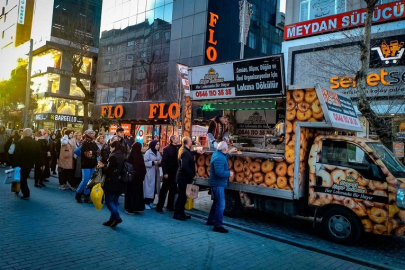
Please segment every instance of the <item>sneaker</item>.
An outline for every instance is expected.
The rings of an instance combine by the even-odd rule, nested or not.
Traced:
[[[59,185],[59,188],[57,189],[62,190],[66,190],[66,185]]]
[[[228,233],[229,231],[222,226],[218,227],[214,227],[213,230],[215,232],[224,233]]]
[[[67,183],[64,185],[68,188],[67,189],[73,190],[72,191],[76,192],[76,188],[72,187],[69,183]]]
[[[145,210],[151,210],[151,209],[150,205],[145,204]]]
[[[151,205],[150,203],[150,208],[155,209],[156,207],[156,205],[152,203]]]
[[[135,215],[135,212],[130,212],[126,210],[125,209],[125,213],[129,215]]]
[[[103,223],[104,226],[111,226],[113,224],[114,220],[111,219],[109,220],[108,221]]]

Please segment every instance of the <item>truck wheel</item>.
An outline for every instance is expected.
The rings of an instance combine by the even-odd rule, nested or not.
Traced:
[[[237,192],[229,191],[225,190],[225,208],[224,213],[226,216],[237,217],[241,215],[243,211],[243,207],[241,203],[239,195]]]
[[[363,228],[361,223],[354,213],[347,209],[337,207],[329,210],[324,214],[322,221],[323,230],[327,238],[332,241],[343,244],[348,244],[356,242],[361,236],[363,231]]]

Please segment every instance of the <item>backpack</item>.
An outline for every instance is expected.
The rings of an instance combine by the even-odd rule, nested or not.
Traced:
[[[121,171],[119,178],[123,183],[129,183],[133,181],[135,171],[134,173],[134,170],[132,164],[125,162]]]

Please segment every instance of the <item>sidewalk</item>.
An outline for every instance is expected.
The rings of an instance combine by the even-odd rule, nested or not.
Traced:
[[[15,194],[10,192],[10,185],[0,184],[0,232],[0,269],[130,269],[312,269],[369,269],[358,265],[318,253],[310,251],[234,229],[230,229],[230,233],[226,235],[215,233],[199,219],[193,219],[183,222],[172,220],[170,212],[162,215],[152,211],[146,211],[142,214],[129,216],[124,213],[121,205],[121,212],[124,222],[115,229],[105,227],[101,224],[109,218],[109,211],[105,208],[98,212],[92,205],[75,203],[74,192],[58,190],[57,179],[51,177],[46,188],[38,189],[33,187],[33,179],[29,179],[31,197],[29,201],[20,200]],[[0,179],[4,180],[4,169],[0,169]]]

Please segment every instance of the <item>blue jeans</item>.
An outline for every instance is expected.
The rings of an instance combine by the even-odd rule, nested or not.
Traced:
[[[96,168],[91,168],[89,169],[82,169],[82,180],[79,186],[76,191],[79,195],[80,194],[84,192],[84,195],[88,196],[89,195],[91,191],[90,189],[86,189],[86,187],[95,169]]]
[[[208,222],[213,223],[215,227],[219,227],[223,225],[223,213],[225,209],[225,200],[224,187],[213,187],[212,190],[213,197],[214,197],[212,206],[209,214],[208,221]]]
[[[111,213],[110,220],[115,220],[120,218],[120,216],[118,210],[118,204],[119,206],[118,200],[120,196],[121,195],[111,194],[109,195],[105,195],[105,204]]]

